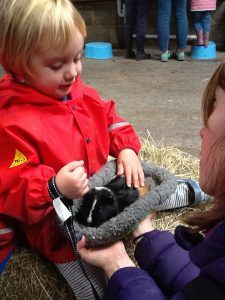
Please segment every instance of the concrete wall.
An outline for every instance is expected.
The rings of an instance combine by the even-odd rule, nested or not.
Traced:
[[[108,0],[103,1],[99,0],[96,1],[92,0],[87,1],[85,0],[81,0],[79,1],[73,1],[85,20],[87,27],[88,36],[87,37],[87,42],[96,41],[100,41],[111,42],[114,48],[123,48],[123,18],[118,16],[117,0],[112,1]],[[216,41],[218,49],[225,49],[225,2],[222,0],[217,0],[217,10],[213,14],[212,21],[211,40]],[[148,20],[148,34],[157,34],[156,21],[156,0],[150,0],[150,8]],[[193,34],[194,32],[192,25],[192,17],[190,13],[188,13],[189,25],[189,34]],[[146,44],[153,45],[157,45],[157,39],[147,39]],[[174,34],[174,28],[173,19],[171,19],[171,34]]]

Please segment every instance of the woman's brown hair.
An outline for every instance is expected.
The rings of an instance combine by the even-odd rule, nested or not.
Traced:
[[[203,211],[195,214],[191,216],[186,216],[185,220],[187,224],[193,227],[192,231],[206,231],[213,227],[222,220],[225,219],[225,155],[224,156],[221,155],[222,151],[225,153],[224,149],[225,147],[225,127],[224,130],[224,137],[215,144],[210,151],[210,155],[213,155],[214,159],[220,159],[221,172],[218,174],[218,178],[208,178],[216,184],[220,184],[220,186],[224,186],[223,190],[221,190],[220,195],[216,195],[215,199],[210,210]],[[222,88],[225,92],[225,62],[222,62],[216,70],[207,85],[204,92],[203,97],[202,103],[203,121],[205,126],[207,126],[207,122],[214,109],[214,107],[216,100],[216,91],[218,87]]]

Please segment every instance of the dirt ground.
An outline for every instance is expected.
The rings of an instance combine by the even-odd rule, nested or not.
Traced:
[[[159,51],[151,49],[152,59],[147,61],[141,61],[127,60],[122,57],[122,53],[117,53],[112,60],[98,60],[84,59],[83,64],[83,78],[87,84],[91,85],[98,89],[104,99],[114,99],[116,103],[118,113],[131,123],[133,124],[139,135],[146,138],[149,132],[154,140],[158,142],[163,140],[163,144],[175,146],[192,155],[198,156],[200,143],[199,130],[202,124],[201,113],[201,99],[204,88],[208,80],[216,68],[225,57],[224,53],[218,51],[217,60],[213,61],[203,61],[191,59],[188,55],[184,62],[179,62],[173,59],[166,63],[159,62]]]
[[[173,59],[166,63],[159,62],[159,51],[151,48],[152,59],[148,61],[142,61],[128,60],[124,59],[121,52],[116,52],[113,59],[105,60],[101,60],[83,59],[83,69],[82,78],[88,84],[96,88],[104,99],[114,99],[116,104],[118,113],[128,121],[132,123],[139,135],[146,138],[149,132],[154,140],[158,142],[163,140],[164,145],[171,145],[177,147],[190,154],[198,156],[200,143],[199,130],[202,124],[201,115],[201,99],[203,90],[209,78],[225,56],[222,52],[218,53],[217,61],[204,61],[194,60],[187,56],[185,62],[179,62]],[[0,73],[4,73],[1,68]]]

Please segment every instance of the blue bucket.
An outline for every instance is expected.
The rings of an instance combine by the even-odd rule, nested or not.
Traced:
[[[210,41],[208,45],[208,47],[202,46],[198,46],[196,45],[192,46],[190,57],[196,59],[203,59],[201,60],[208,59],[216,59],[216,46],[215,42]]]
[[[90,43],[86,43],[85,46],[85,56],[86,58],[99,59],[108,59],[112,58],[112,45],[111,43],[101,42],[92,42]]]

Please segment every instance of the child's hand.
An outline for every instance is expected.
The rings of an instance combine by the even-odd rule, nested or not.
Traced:
[[[139,159],[134,150],[130,149],[123,149],[119,154],[117,160],[117,169],[118,167],[117,175],[121,175],[124,174],[126,178],[126,182],[128,187],[130,187],[133,183],[133,186],[137,188],[141,186],[144,186],[144,175],[140,160]]]
[[[89,189],[87,175],[83,166],[84,162],[82,161],[72,161],[60,169],[55,178],[56,184],[58,189],[63,196],[69,199],[74,199],[79,198],[88,192]]]

